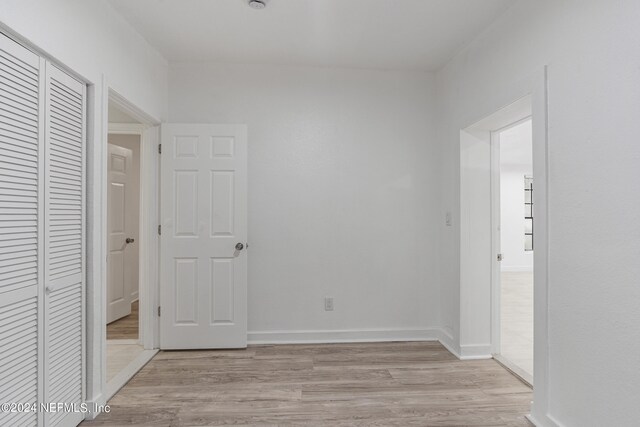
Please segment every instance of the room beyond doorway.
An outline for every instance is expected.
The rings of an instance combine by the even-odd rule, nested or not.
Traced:
[[[540,358],[538,343],[534,345],[533,332],[534,317],[537,326],[544,318],[539,313],[545,306],[540,295],[545,291],[544,282],[546,267],[546,161],[543,155],[545,145],[542,131],[546,126],[538,94],[545,91],[539,89],[495,111],[481,120],[461,130],[460,135],[460,181],[460,243],[461,247],[460,284],[461,300],[465,305],[465,310],[461,311],[461,333],[463,338],[460,349],[462,358],[477,358],[492,357],[533,386],[532,365],[538,369],[545,360]],[[509,344],[521,343],[527,354],[519,358],[512,355],[512,359],[527,360],[529,374],[502,355],[509,350]],[[508,168],[501,165],[501,154],[505,161],[511,162],[512,179],[507,179],[506,173]],[[504,213],[501,208],[501,193],[510,194],[511,201],[503,203],[507,209]],[[533,261],[534,255],[536,274],[533,282]],[[504,290],[502,289],[503,267],[505,267]],[[536,185],[535,208],[532,188]],[[500,151],[502,139],[505,153]],[[536,315],[532,314],[536,299]],[[541,329],[536,329],[536,334],[541,335]],[[543,335],[538,342],[545,343]],[[510,333],[517,337],[511,340]]]
[[[142,253],[145,247],[143,215],[144,205],[142,177],[143,173],[143,138],[145,125],[130,115],[110,98],[108,112],[109,130],[107,140],[107,233],[109,248],[107,262],[106,323],[106,394],[108,399],[120,388],[155,354],[157,350],[145,349],[144,339],[145,309],[149,307],[148,293],[144,289],[142,280],[143,262]]]
[[[499,153],[499,235],[500,255],[499,294],[500,344],[496,357],[509,368],[529,383],[533,382],[533,262],[534,239],[533,218],[533,193],[534,185],[532,152],[532,120],[528,118],[499,131],[494,139]]]
[[[107,200],[109,249],[108,258],[107,287],[107,323],[109,324],[131,316],[132,306],[139,298],[139,247],[140,193],[140,136],[133,134],[108,134],[108,193]],[[129,338],[138,339],[138,328],[135,324],[135,330],[131,330]]]
[[[130,314],[107,325],[107,340],[126,339],[130,339],[137,340],[139,337],[139,301],[137,300],[131,303],[131,312]]]

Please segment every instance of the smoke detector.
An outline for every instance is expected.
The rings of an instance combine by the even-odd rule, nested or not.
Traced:
[[[260,9],[264,9],[266,6],[266,0],[249,0],[249,2],[248,3],[251,8],[259,10]]]

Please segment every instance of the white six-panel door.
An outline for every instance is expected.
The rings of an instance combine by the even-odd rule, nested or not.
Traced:
[[[127,205],[131,191],[133,154],[132,150],[112,144],[108,144],[108,242],[109,246],[107,280],[107,323],[110,323],[131,313],[132,292],[131,271],[133,261],[127,250],[129,243],[128,239],[133,235],[131,216],[131,206]]]
[[[85,85],[0,33],[0,403],[34,404],[33,410],[0,413],[0,425],[76,426],[84,417],[81,411],[74,411],[72,405],[80,405],[84,399],[84,385],[85,209],[84,167],[85,123]],[[45,413],[38,405],[55,402],[68,405]]]
[[[246,127],[242,125],[167,124],[162,126],[161,183],[161,348],[167,349],[212,348],[246,348],[247,322],[247,146]]]

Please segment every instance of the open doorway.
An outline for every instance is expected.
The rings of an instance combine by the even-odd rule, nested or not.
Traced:
[[[533,222],[533,203],[534,179],[533,175],[532,124],[531,118],[526,118],[494,133],[493,143],[497,145],[494,149],[498,158],[494,164],[500,169],[493,176],[499,179],[498,191],[494,192],[494,206],[498,205],[499,261],[499,273],[495,278],[499,281],[494,288],[499,294],[499,305],[494,309],[499,310],[499,344],[494,357],[530,384],[533,382],[533,301],[534,281],[533,276],[534,264],[533,253],[535,242]]]
[[[146,316],[141,315],[141,307],[149,307],[151,302],[144,300],[148,295],[141,290],[140,275],[142,267],[141,248],[144,243],[141,235],[142,201],[141,169],[143,152],[142,145],[143,134],[146,126],[122,109],[119,104],[110,99],[108,111],[107,162],[107,243],[108,247],[105,308],[106,314],[106,378],[108,395],[114,394],[155,352],[145,348],[143,335]]]
[[[547,304],[549,251],[548,240],[548,193],[547,92],[546,67],[514,86],[508,93],[496,94],[476,115],[482,119],[460,127],[460,243],[460,290],[459,358],[465,359],[493,358],[533,387],[533,412],[544,414],[548,405],[548,308]],[[502,317],[508,317],[502,310],[503,294],[501,287],[502,269],[500,185],[500,139],[509,140],[507,131],[523,123],[523,128],[513,131],[531,135],[532,173],[525,178],[525,171],[520,171],[517,185],[522,205],[513,209],[519,216],[519,244],[526,245],[529,233],[533,250],[526,253],[533,258],[533,303],[526,303],[533,311],[533,336],[531,340],[533,365],[532,376],[525,375],[524,371],[515,369],[502,358]],[[531,201],[531,215],[526,211],[525,200],[529,195],[525,194],[525,181],[530,191]],[[525,229],[525,217],[531,217],[531,230]]]
[[[533,384],[534,344],[533,334],[534,304],[533,268],[534,222],[544,230],[544,222],[534,221],[534,198],[533,194],[534,170],[544,168],[544,163],[534,161],[535,148],[533,143],[534,126],[543,122],[533,116],[533,97],[528,95],[461,130],[461,197],[460,201],[461,257],[461,300],[465,308],[461,313],[461,358],[493,357],[529,384]]]
[[[139,285],[138,281],[139,271],[139,224],[140,176],[139,172],[140,158],[140,136],[133,134],[108,134],[108,241],[109,247],[107,281],[107,339],[131,340],[137,342],[139,338]]]

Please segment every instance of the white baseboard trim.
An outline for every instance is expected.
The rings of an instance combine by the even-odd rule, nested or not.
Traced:
[[[413,341],[438,341],[440,336],[440,329],[399,329],[392,328],[388,329],[360,329],[338,330],[309,330],[287,331],[248,331],[248,344],[306,344],[329,343],[370,342]]]
[[[441,328],[439,338],[439,342],[451,353],[459,359],[461,358],[459,346],[455,342],[452,335],[445,330]]]
[[[108,344],[123,345],[138,345],[140,340],[136,339],[109,339],[107,340]]]
[[[139,371],[159,352],[158,348],[153,350],[143,350],[133,361],[117,374],[107,383],[105,401],[108,401]]]
[[[387,329],[365,329],[331,330],[266,331],[248,331],[247,341],[249,345],[270,344],[311,344],[334,343],[367,342],[416,341],[438,341],[449,351],[461,360],[492,359],[490,344],[458,346],[451,335],[439,328],[413,329],[389,328]]]
[[[531,266],[501,266],[501,271],[504,272],[529,272],[533,273],[533,267]]]
[[[94,420],[100,413],[100,411],[96,409],[102,407],[106,404],[106,400],[102,394],[98,394],[94,399],[89,400],[86,402],[88,406],[89,410],[85,415],[85,420]]]
[[[493,357],[491,351],[491,344],[473,344],[469,345],[460,345],[460,360],[473,360],[492,359]]]
[[[548,415],[540,415],[534,416],[532,413],[526,416],[528,421],[537,427],[564,427],[564,425],[560,423]]]

